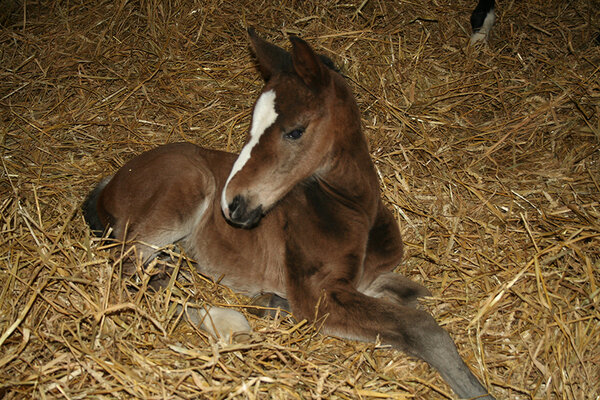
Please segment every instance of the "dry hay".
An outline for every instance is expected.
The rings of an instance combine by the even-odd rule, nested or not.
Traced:
[[[78,208],[95,181],[116,169],[135,154],[167,142],[188,141],[213,148],[239,150],[249,123],[249,110],[261,86],[244,32],[248,25],[285,47],[287,34],[299,34],[337,62],[355,90],[387,204],[395,211],[407,244],[406,262],[398,268],[436,293],[425,304],[455,339],[466,361],[499,398],[599,399],[600,171],[600,51],[597,39],[600,8],[595,0],[573,2],[501,1],[490,48],[467,50],[469,12],[475,1],[288,1],[278,5],[257,1],[179,1],[21,2],[7,0],[0,33],[1,176],[0,183],[0,397],[7,398],[359,398],[450,398],[449,389],[429,366],[381,346],[344,341],[318,334],[318,326],[250,318],[256,332],[250,342],[224,346],[173,317],[173,302],[244,304],[247,300],[192,273],[190,281],[158,294],[144,290],[130,291],[119,278],[121,263],[114,253],[91,237]],[[175,255],[170,262],[189,272],[187,260]]]

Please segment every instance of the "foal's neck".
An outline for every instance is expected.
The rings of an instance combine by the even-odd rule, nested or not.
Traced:
[[[373,163],[370,157],[366,140],[358,124],[354,129],[344,131],[344,139],[339,141],[332,153],[333,157],[328,169],[315,176],[316,180],[324,191],[328,193],[343,205],[360,210],[372,217],[376,212],[379,199],[379,184]]]

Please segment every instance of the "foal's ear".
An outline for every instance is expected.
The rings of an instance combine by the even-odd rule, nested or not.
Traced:
[[[264,80],[267,81],[274,75],[279,72],[292,70],[292,59],[289,53],[281,48],[259,37],[253,28],[249,28],[248,32],[253,50],[257,58],[259,65],[259,69]]]
[[[318,89],[323,87],[329,82],[330,76],[328,71],[328,67],[324,65],[320,58],[305,41],[295,36],[291,36],[290,40],[292,44],[292,63],[296,72],[305,83],[305,84],[311,88]]]

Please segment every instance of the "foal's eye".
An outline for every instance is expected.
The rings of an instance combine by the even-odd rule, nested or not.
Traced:
[[[303,133],[305,132],[305,128],[296,128],[286,133],[285,136],[288,139],[296,140],[302,137]]]

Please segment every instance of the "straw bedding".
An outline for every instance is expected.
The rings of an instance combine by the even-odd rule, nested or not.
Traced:
[[[371,151],[381,179],[382,196],[399,221],[408,248],[401,272],[425,285],[435,294],[423,304],[454,337],[464,359],[499,399],[598,399],[600,395],[600,155],[600,81],[599,2],[500,1],[497,24],[488,47],[468,49],[468,18],[475,1],[227,1],[1,1],[0,72],[0,398],[201,398],[298,399],[451,398],[450,389],[428,365],[380,345],[338,340],[318,333],[319,324],[248,317],[255,331],[249,340],[231,344],[220,343],[175,316],[176,303],[245,305],[248,299],[194,273],[189,261],[176,251],[160,262],[174,265],[189,278],[158,293],[147,290],[147,276],[138,283],[121,280],[121,245],[92,239],[78,208],[91,187],[136,154],[167,142],[188,141],[212,148],[239,151],[249,125],[251,107],[262,84],[248,46],[246,27],[255,26],[262,35],[285,47],[287,34],[298,34],[339,65],[356,93]]]

